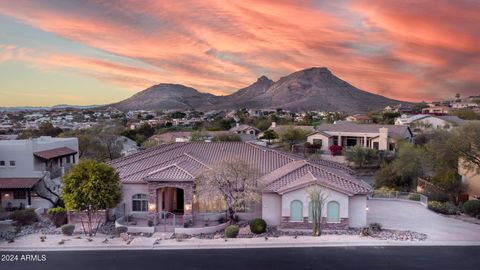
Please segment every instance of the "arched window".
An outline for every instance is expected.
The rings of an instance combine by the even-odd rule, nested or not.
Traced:
[[[339,203],[335,201],[330,201],[327,205],[327,222],[330,223],[336,223],[340,222],[340,210]]]
[[[132,196],[132,211],[135,212],[146,212],[147,210],[148,202],[147,195],[145,194],[136,194]]]
[[[291,202],[290,209],[290,221],[298,222],[302,222],[303,220],[303,206],[302,202],[298,200],[295,200]]]

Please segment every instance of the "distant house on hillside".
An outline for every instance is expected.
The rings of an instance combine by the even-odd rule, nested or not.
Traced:
[[[427,114],[440,115],[444,115],[449,113],[450,109],[449,107],[445,106],[432,106],[434,107],[423,108],[422,110],[422,114]]]
[[[410,126],[412,130],[417,131],[428,129],[435,129],[440,128],[445,129],[449,129],[453,127],[458,126],[465,124],[465,121],[461,119],[456,116],[439,116],[424,114],[419,114],[417,115],[403,115],[395,120],[395,125],[406,125]]]
[[[394,151],[399,140],[405,140],[411,142],[413,139],[413,134],[408,126],[390,125],[362,124],[358,124],[346,122],[341,122],[337,124],[323,124],[317,127],[316,131],[307,137],[308,142],[315,145],[320,145],[321,151],[329,152],[332,145],[336,145],[345,148],[354,147],[352,146],[360,145],[366,148],[371,148],[381,150],[385,150]]]
[[[347,116],[345,120],[349,122],[364,123],[371,123],[373,122],[372,118],[367,115],[363,114],[354,114],[356,115]]]
[[[254,135],[256,136],[260,131],[260,130],[254,127],[244,124],[242,124],[236,123],[236,126],[232,127],[229,131],[236,134],[249,134]]]
[[[383,111],[385,114],[385,112],[396,113],[410,113],[412,112],[412,108],[409,106],[404,105],[400,104],[396,105],[386,106]]]

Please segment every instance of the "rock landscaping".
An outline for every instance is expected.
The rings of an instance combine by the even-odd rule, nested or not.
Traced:
[[[245,223],[236,224],[240,227],[239,235],[235,238],[277,238],[281,236],[290,236],[294,237],[303,236],[313,236],[313,232],[304,230],[306,231],[283,230],[279,229],[275,226],[268,226],[266,232],[259,234],[255,234],[250,231],[249,225]],[[424,241],[428,238],[426,234],[409,231],[382,229],[377,230],[371,230],[368,235],[363,237],[369,237],[380,240],[409,241]],[[344,230],[323,230],[321,235],[362,235],[362,228],[355,229],[351,228]],[[220,232],[204,234],[182,236],[186,239],[193,238],[193,237],[201,239],[216,239],[225,238],[225,233],[221,230]],[[171,239],[175,239],[175,235],[172,235]]]

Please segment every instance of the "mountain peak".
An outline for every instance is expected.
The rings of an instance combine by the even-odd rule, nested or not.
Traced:
[[[257,79],[257,82],[271,82],[273,81],[264,75],[263,75]]]

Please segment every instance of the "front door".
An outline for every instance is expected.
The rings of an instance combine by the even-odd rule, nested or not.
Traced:
[[[176,210],[180,212],[183,212],[184,208],[184,190],[182,189],[178,189],[177,187],[175,194],[176,192]]]

